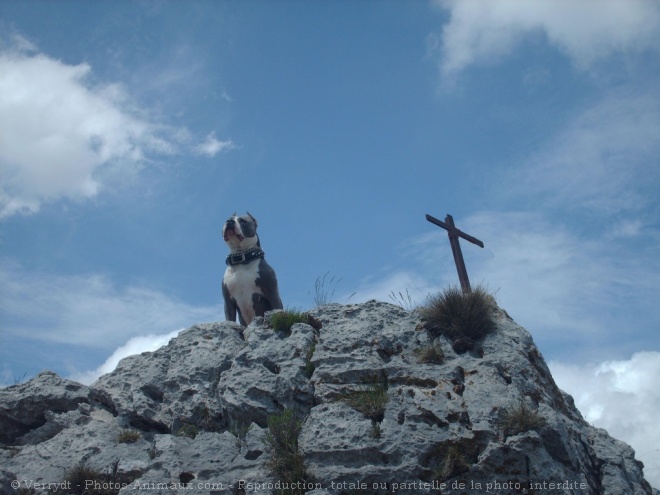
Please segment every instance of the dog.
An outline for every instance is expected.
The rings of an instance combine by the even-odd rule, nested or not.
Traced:
[[[229,248],[230,252],[226,259],[227,266],[222,283],[225,317],[227,321],[236,321],[237,314],[241,325],[248,326],[256,316],[263,316],[266,311],[283,308],[279,293],[276,275],[271,266],[266,262],[257,232],[257,221],[248,211],[247,215],[239,216],[234,213],[224,224],[222,234],[225,242]]]

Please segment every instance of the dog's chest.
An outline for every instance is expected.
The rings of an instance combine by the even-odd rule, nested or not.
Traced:
[[[253,294],[262,294],[261,288],[255,283],[259,277],[259,259],[250,263],[228,266],[224,275],[223,281],[227,288],[230,295],[236,302],[244,318],[249,318],[254,317]]]

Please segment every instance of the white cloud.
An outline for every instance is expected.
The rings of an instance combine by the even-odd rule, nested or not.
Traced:
[[[468,266],[469,273],[476,279],[485,279],[493,290],[499,290],[497,299],[503,307],[507,308],[525,323],[542,321],[545,328],[551,328],[559,334],[572,331],[578,326],[583,332],[594,331],[594,324],[585,308],[593,301],[593,290],[602,285],[602,273],[591,255],[595,248],[591,243],[578,239],[565,227],[546,220],[541,214],[503,211],[478,213],[465,219],[464,224],[468,232],[472,232],[485,242],[486,252],[466,252],[472,259]]]
[[[0,52],[0,173],[2,180],[0,187],[0,218],[19,213],[33,213],[39,210],[42,204],[64,198],[77,201],[94,198],[107,186],[133,181],[143,167],[155,158],[183,152],[189,152],[212,157],[235,146],[231,140],[221,141],[211,132],[200,145],[190,144],[197,140],[187,129],[161,124],[149,118],[134,103],[121,84],[101,84],[95,80],[92,67],[86,63],[71,65],[39,53],[29,41],[15,36],[13,48]]]
[[[220,303],[216,306],[194,306],[149,288],[132,286],[119,288],[104,276],[94,274],[77,276],[34,273],[12,264],[2,263],[0,267],[0,300],[4,301],[0,312],[4,333],[38,341],[71,344],[102,349],[112,349],[134,336],[167,333],[173,328],[187,327],[195,323],[222,320],[224,316]]]
[[[655,487],[660,486],[660,431],[657,420],[657,413],[660,409],[660,389],[657,385],[657,380],[660,375],[660,352],[637,352],[629,360],[617,361],[609,361],[597,364],[572,365],[559,362],[550,362],[549,366],[559,387],[574,397],[576,405],[590,423],[605,429],[613,436],[630,444],[636,451],[636,457],[645,463],[645,478]]]
[[[195,152],[201,155],[205,155],[209,157],[213,157],[219,153],[224,151],[228,151],[235,148],[235,145],[232,140],[221,141],[217,139],[214,132],[211,132],[202,143],[195,147]]]
[[[94,370],[75,373],[69,376],[70,379],[88,385],[94,382],[102,375],[112,372],[116,367],[120,360],[128,356],[139,354],[146,352],[152,352],[167,344],[171,339],[176,337],[182,330],[182,329],[165,334],[159,335],[150,334],[133,337],[124,344],[115,350],[103,364]]]
[[[513,170],[506,180],[515,185],[506,189],[513,194],[545,199],[545,206],[577,208],[586,208],[607,214],[628,210],[638,210],[646,206],[649,200],[655,200],[655,192],[660,185],[660,176],[657,167],[660,150],[660,97],[655,89],[634,95],[626,94],[607,95],[599,102],[575,116],[558,135],[548,140],[541,150],[524,165]]]
[[[450,19],[442,34],[442,53],[441,70],[444,76],[452,77],[471,65],[493,62],[510,53],[520,43],[534,34],[543,34],[550,43],[570,57],[579,68],[586,68],[614,53],[628,53],[652,48],[657,50],[660,30],[660,6],[655,0],[555,0],[551,2],[544,0],[435,0],[436,5],[449,11]]]
[[[120,85],[99,85],[93,83],[92,69],[88,64],[70,65],[43,55],[12,50],[0,53],[0,168],[3,180],[0,196],[0,216],[7,216],[19,212],[36,212],[43,202],[65,198],[80,200],[96,196],[102,188],[104,175],[130,176],[136,174],[145,162],[149,153],[168,154],[175,152],[176,145],[167,137],[162,137],[171,131],[137,116]]]

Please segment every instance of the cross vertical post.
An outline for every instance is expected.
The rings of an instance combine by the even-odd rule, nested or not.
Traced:
[[[452,216],[448,214],[443,222],[427,214],[426,215],[426,220],[447,230],[449,239],[461,286],[463,292],[467,293],[471,292],[471,288],[459,241],[459,237],[464,239],[483,248],[484,246],[483,242],[461,231],[455,227],[454,221]]]

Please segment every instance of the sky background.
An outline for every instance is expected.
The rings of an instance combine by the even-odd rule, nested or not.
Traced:
[[[221,238],[221,225],[231,213],[249,211],[258,219],[261,243],[278,276],[284,306],[305,309],[314,306],[315,282],[326,274],[324,290],[337,303],[378,300],[422,304],[430,292],[458,281],[446,232],[424,220],[426,212],[442,220],[450,212],[459,228],[484,242],[485,249],[462,242],[470,280],[492,289],[500,306],[531,332],[557,379],[590,421],[633,445],[651,483],[660,487],[660,392],[656,381],[660,373],[660,5],[656,0],[344,1],[3,1],[0,7],[0,382],[7,386],[47,369],[88,384],[128,354],[157,348],[194,323],[223,320],[221,282],[227,250]]]

